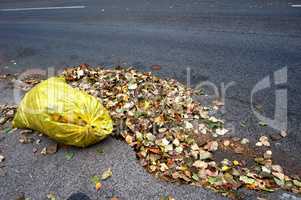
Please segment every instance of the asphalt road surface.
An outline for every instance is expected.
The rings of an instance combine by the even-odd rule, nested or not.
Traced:
[[[15,72],[21,73],[30,68],[45,69],[52,67],[59,71],[67,66],[83,63],[104,65],[108,67],[119,65],[123,66],[132,65],[142,71],[152,71],[152,65],[160,65],[161,70],[153,71],[159,76],[165,78],[174,78],[185,83],[188,75],[191,88],[207,81],[214,84],[220,91],[222,84],[235,83],[225,91],[225,111],[222,117],[226,119],[227,124],[235,128],[232,134],[247,138],[254,142],[262,135],[278,134],[276,130],[258,125],[259,121],[252,111],[250,102],[251,92],[255,85],[266,76],[270,76],[273,83],[273,72],[288,67],[287,82],[281,88],[288,88],[288,137],[273,143],[272,147],[276,161],[286,166],[286,170],[292,173],[300,173],[301,138],[300,133],[301,123],[301,90],[301,12],[300,1],[294,0],[226,0],[220,1],[206,0],[202,1],[192,0],[167,1],[163,0],[132,0],[128,1],[118,0],[72,0],[66,1],[52,0],[0,0],[0,73]],[[224,197],[211,191],[196,187],[179,185],[163,182],[146,173],[136,160],[134,151],[124,143],[115,139],[109,139],[100,144],[87,149],[62,149],[54,155],[48,157],[31,153],[34,146],[40,149],[52,142],[43,136],[39,145],[21,145],[17,134],[0,135],[0,149],[6,157],[5,165],[0,165],[4,176],[0,176],[0,200],[14,199],[22,193],[34,200],[46,199],[47,193],[54,192],[59,199],[66,199],[71,193],[79,191],[85,192],[93,199],[110,199],[113,195],[123,199],[158,199],[162,196],[171,194],[176,199],[223,199]],[[276,86],[272,83],[272,87],[258,92],[254,103],[263,115],[273,119],[275,107],[275,94]],[[90,181],[91,176],[99,173],[109,167],[113,169],[113,177],[104,183],[101,192],[96,192]],[[243,199],[254,199],[258,196],[266,196],[270,199],[298,199],[280,191],[272,194],[259,194],[252,192],[241,191]],[[1,82],[0,102],[12,103],[12,87],[10,83]],[[64,155],[68,151],[75,152],[75,158],[68,162]],[[105,153],[97,156],[95,150],[101,146]],[[206,89],[206,93],[212,94],[212,87]]]

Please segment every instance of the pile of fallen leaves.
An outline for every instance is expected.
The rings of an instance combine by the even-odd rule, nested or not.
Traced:
[[[227,137],[229,131],[223,127],[224,122],[211,115],[210,109],[193,100],[192,96],[200,94],[172,79],[165,80],[154,76],[150,73],[142,73],[130,68],[125,69],[119,68],[113,69],[91,68],[85,64],[75,67],[66,69],[63,74],[68,83],[73,87],[81,89],[94,96],[109,110],[114,123],[114,133],[123,138],[136,152],[141,164],[147,171],[164,180],[181,182],[210,188],[229,196],[233,195],[233,191],[241,187],[262,191],[274,191],[281,188],[296,193],[301,193],[301,181],[299,176],[287,176],[280,165],[273,164],[268,137],[262,136],[257,143],[252,146],[247,138]],[[218,159],[215,155],[222,151],[232,152],[252,159],[253,164],[249,164],[239,156],[235,159],[226,158]],[[2,106],[0,111],[5,115],[0,120],[4,123],[14,115],[15,107]],[[40,81],[34,80],[24,81],[27,85],[25,89],[26,91]],[[212,109],[216,109],[223,104],[216,103]]]
[[[301,193],[301,183],[299,177],[290,177],[285,175],[281,166],[273,164],[271,150],[267,149],[260,155],[254,158],[255,162],[253,166],[247,167],[244,161],[225,159],[218,161],[214,158],[214,153],[220,149],[227,149],[239,154],[249,147],[248,139],[221,139],[228,131],[223,126],[223,121],[209,115],[208,108],[193,100],[192,96],[197,94],[193,90],[172,79],[166,80],[158,78],[149,73],[142,73],[130,68],[126,69],[111,69],[89,68],[86,64],[77,67],[65,69],[64,75],[69,84],[74,87],[79,88],[98,98],[109,111],[115,124],[115,132],[120,134],[130,146],[134,148],[142,166],[151,173],[164,180],[184,182],[195,185],[204,186],[229,195],[233,191],[241,187],[257,190],[272,191],[281,188],[297,193]],[[261,137],[256,146],[270,147],[267,137]]]

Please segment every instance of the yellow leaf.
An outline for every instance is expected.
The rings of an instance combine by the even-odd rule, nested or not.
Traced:
[[[112,172],[111,168],[108,168],[107,170],[102,173],[101,179],[104,180],[108,179],[109,178],[113,175]]]
[[[237,166],[239,165],[239,162],[236,160],[234,160],[233,163],[236,167]]]
[[[95,184],[95,188],[98,192],[101,188],[102,186],[103,185],[99,182]]]
[[[222,167],[222,171],[227,171],[231,168],[225,165]]]

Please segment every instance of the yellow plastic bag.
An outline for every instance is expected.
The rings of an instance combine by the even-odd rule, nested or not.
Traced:
[[[28,128],[39,131],[60,143],[81,147],[85,147],[98,142],[111,134],[113,127],[112,120],[108,112],[96,98],[80,90],[73,88],[66,83],[63,77],[54,77],[42,82],[29,91],[22,100],[13,121],[13,126],[16,128]]]

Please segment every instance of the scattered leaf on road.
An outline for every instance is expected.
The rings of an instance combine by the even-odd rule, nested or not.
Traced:
[[[68,160],[70,160],[74,158],[75,154],[76,153],[70,152],[66,152],[65,154],[65,158]]]
[[[259,125],[263,127],[266,127],[268,125],[266,123],[261,121],[260,123],[259,121]]]
[[[3,132],[7,134],[11,133],[12,129],[13,128],[6,128],[2,131],[5,131]]]
[[[95,175],[91,177],[91,182],[94,184],[98,183],[99,181],[100,183],[100,179],[99,176]]]
[[[95,188],[97,192],[98,191],[100,190],[102,186],[101,182],[99,182],[95,184]]]
[[[96,150],[97,154],[103,154],[104,152],[105,151],[101,148],[97,148]]]
[[[46,155],[47,153],[47,148],[45,147],[41,150],[40,154],[42,155]]]
[[[2,155],[0,155],[0,163],[4,161],[5,159],[6,158]]]
[[[48,199],[51,200],[56,200],[56,197],[54,193],[49,193],[47,196]]]
[[[287,136],[287,132],[285,131],[281,131],[280,134],[283,138]]]
[[[46,150],[47,154],[55,154],[57,152],[58,146],[57,144],[52,144],[48,146],[47,146]]]
[[[109,178],[113,175],[112,172],[111,168],[108,168],[107,170],[103,172],[101,176],[101,180],[105,180]]]

